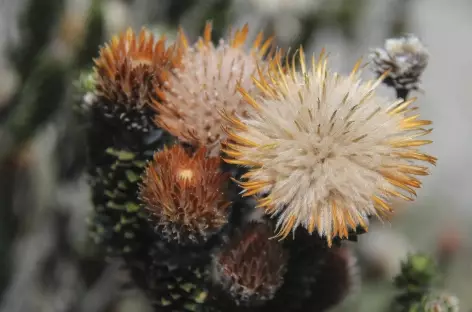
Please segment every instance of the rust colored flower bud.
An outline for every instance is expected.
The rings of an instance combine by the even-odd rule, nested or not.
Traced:
[[[192,156],[188,154],[182,146],[176,145],[158,152],[154,155],[154,159],[148,165],[145,172],[140,190],[140,197],[146,210],[150,213],[151,221],[155,223],[157,232],[163,235],[167,240],[179,243],[203,243],[213,234],[221,229],[227,222],[230,203],[226,198],[225,189],[230,175],[220,171],[220,159],[216,157],[210,158],[206,157],[206,148],[201,148]]]
[[[276,240],[269,239],[273,233],[269,226],[263,223],[249,223],[239,234],[232,238],[228,244],[215,256],[213,264],[214,274],[214,279],[235,301],[239,305],[244,305],[253,306],[261,304],[273,298],[276,292],[283,283],[283,277],[286,270],[287,256],[281,244]]]

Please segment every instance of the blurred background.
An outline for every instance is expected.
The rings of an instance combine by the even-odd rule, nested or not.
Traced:
[[[435,129],[431,136],[435,142],[426,149],[439,160],[430,177],[426,177],[415,204],[397,204],[398,216],[389,224],[373,224],[368,235],[363,235],[352,247],[357,253],[362,285],[338,311],[383,311],[393,296],[392,277],[399,272],[400,262],[408,252],[423,251],[432,254],[440,265],[448,290],[459,297],[462,311],[472,311],[472,169],[468,167],[472,158],[470,139],[472,132],[472,100],[469,92],[472,85],[472,44],[469,38],[472,31],[472,2],[467,0],[156,0],[0,0],[0,312],[64,311],[150,311],[144,295],[128,285],[130,280],[119,263],[103,260],[87,236],[87,215],[92,210],[84,170],[86,158],[82,126],[75,115],[75,108],[81,97],[78,87],[81,74],[90,69],[101,45],[113,35],[130,26],[137,30],[144,26],[171,39],[180,24],[191,38],[199,36],[206,20],[212,19],[216,37],[223,36],[229,29],[249,23],[251,40],[260,30],[276,36],[277,45],[285,49],[303,44],[307,52],[318,52],[324,47],[330,52],[332,66],[346,73],[359,57],[365,57],[371,48],[382,47],[386,38],[407,33],[414,33],[421,38],[431,54],[430,63],[423,76],[422,92],[416,94],[424,118],[433,120]],[[395,91],[385,88],[380,91],[393,96]]]

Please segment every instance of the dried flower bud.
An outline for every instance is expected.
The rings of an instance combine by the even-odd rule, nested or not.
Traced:
[[[429,56],[428,52],[420,40],[415,36],[410,34],[404,37],[397,38],[393,38],[386,40],[384,48],[375,49],[371,54],[372,68],[375,73],[380,76],[388,70],[390,71],[384,82],[386,84],[398,90],[405,90],[402,92],[419,89],[420,77],[428,64]]]
[[[206,24],[203,37],[193,46],[189,46],[188,40],[181,30],[177,44],[182,47],[185,52],[182,61],[182,67],[174,70],[167,83],[168,89],[164,93],[166,101],[162,105],[158,102],[155,107],[159,114],[156,118],[157,125],[182,140],[195,146],[208,146],[211,155],[219,154],[220,140],[224,138],[224,132],[220,129],[223,121],[219,111],[224,110],[228,112],[244,115],[248,106],[241,98],[236,90],[238,83],[250,90],[254,88],[251,76],[257,71],[257,64],[266,54],[272,40],[263,41],[263,36],[261,32],[254,42],[250,53],[244,51],[248,29],[247,25],[233,34],[227,42],[222,40],[215,46],[212,42],[211,34],[212,30],[211,22]],[[261,62],[260,67],[266,66]]]
[[[226,183],[229,179],[229,174],[220,171],[220,161],[218,157],[206,158],[206,148],[200,148],[193,156],[189,156],[182,146],[176,145],[169,149],[165,149],[154,154],[154,160],[149,163],[146,169],[140,191],[140,197],[156,226],[156,230],[167,239],[179,243],[184,243],[188,242],[197,243],[205,242],[212,234],[220,230],[227,221],[229,203],[226,199],[224,190]]]
[[[258,305],[273,298],[276,292],[283,283],[283,276],[286,270],[287,256],[281,245],[278,241],[270,239],[272,233],[270,229],[266,224],[260,223],[249,223],[240,234],[233,237],[220,253],[215,256],[214,261],[214,277],[217,284],[230,294],[238,305]]]
[[[164,83],[167,79],[169,70],[179,65],[181,55],[174,45],[166,48],[166,39],[162,37],[156,41],[152,33],[143,28],[137,36],[130,28],[119,36],[112,37],[112,41],[101,48],[99,57],[95,61],[95,72],[97,76],[97,82],[96,91],[98,96],[106,100],[102,103],[105,117],[118,118],[130,128],[148,130],[150,121],[149,117],[155,116],[151,108],[146,106],[153,100],[157,100]]]

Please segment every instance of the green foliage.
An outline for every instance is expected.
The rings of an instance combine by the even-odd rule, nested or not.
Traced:
[[[67,77],[67,68],[65,64],[43,53],[37,66],[33,68],[30,75],[27,79],[7,120],[5,126],[11,135],[15,146],[22,144],[37,131],[38,127],[44,124],[59,107],[65,93]]]
[[[92,236],[96,242],[106,247],[109,254],[117,255],[135,252],[146,242],[149,234],[152,230],[146,220],[146,215],[140,210],[140,203],[137,197],[138,189],[145,163],[152,157],[152,152],[158,149],[161,142],[157,140],[145,148],[138,152],[128,148],[119,148],[111,146],[103,146],[103,153],[97,155],[98,162],[90,169],[91,176],[90,181],[93,192],[93,199],[96,209],[91,224],[91,230]],[[93,131],[94,135],[100,135]]]
[[[37,58],[46,47],[50,41],[51,36],[54,29],[59,20],[64,7],[65,0],[43,0],[41,1],[29,0],[20,19],[20,28],[22,35],[22,40],[20,46],[11,51],[11,59],[23,80],[28,77],[38,61]]]
[[[435,263],[429,256],[421,254],[415,254],[409,256],[406,262],[402,263],[401,270],[401,274],[395,278],[395,284],[397,288],[407,291],[409,294],[422,296],[432,286],[437,278],[437,268]]]
[[[78,68],[84,68],[93,65],[93,58],[97,56],[97,47],[101,45],[103,41],[104,35],[104,22],[102,2],[101,0],[93,0],[88,15],[88,23],[86,29],[85,36],[82,44],[77,54],[77,62]]]
[[[458,311],[458,301],[456,297],[438,292],[437,289],[441,280],[437,265],[431,257],[423,254],[413,254],[408,256],[407,260],[401,264],[401,273],[395,278],[394,283],[400,293],[395,299],[392,305],[392,311],[407,312],[454,312]]]
[[[80,72],[79,78],[76,82],[76,86],[79,92],[84,94],[88,92],[95,92],[96,80],[95,74],[92,71],[88,70],[84,70]]]

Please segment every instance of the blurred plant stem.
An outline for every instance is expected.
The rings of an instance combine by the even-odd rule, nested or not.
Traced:
[[[0,156],[0,167],[2,179],[2,189],[0,193],[0,201],[3,205],[0,214],[0,245],[3,251],[1,255],[8,255],[14,238],[16,234],[18,218],[14,213],[15,178],[17,174],[17,160],[21,145],[29,138],[50,113],[58,105],[60,98],[55,92],[65,85],[62,80],[65,70],[53,62],[45,55],[38,61],[38,57],[48,44],[54,27],[63,9],[64,0],[52,0],[36,1],[32,0],[27,3],[26,8],[21,16],[19,25],[21,41],[19,45],[10,51],[10,59],[20,78],[20,86],[6,106],[5,120],[0,131],[0,141],[2,145]],[[2,293],[9,277],[11,258],[3,256],[0,273],[0,293]]]
[[[0,165],[0,170],[2,177],[0,180],[0,196],[2,204],[2,208],[0,210],[0,255],[2,255],[0,258],[0,295],[2,294],[9,279],[10,265],[10,258],[8,257],[17,229],[17,218],[13,211],[9,208],[13,207],[14,197],[11,195],[14,194],[15,182],[17,175],[17,162],[14,161],[17,157],[15,154],[14,156],[4,160]]]
[[[84,68],[88,69],[93,63],[93,58],[97,56],[98,51],[98,47],[103,44],[105,29],[105,25],[103,15],[103,0],[92,0],[92,2],[88,14],[88,23],[85,30],[85,34],[81,45],[77,54],[76,63],[76,67],[80,69]]]
[[[43,0],[41,1],[29,0],[24,11],[19,20],[20,35],[21,41],[18,47],[14,48],[10,54],[11,61],[15,66],[23,81],[27,79],[38,61],[37,58],[48,44],[53,34],[54,29],[64,9],[65,0]]]
[[[365,11],[366,1],[364,0],[343,0],[340,5],[337,11],[335,12],[334,21],[336,21],[343,33],[346,39],[352,40],[355,37],[356,31],[355,31],[358,20],[362,17],[363,12]]]
[[[392,16],[392,20],[391,25],[389,31],[389,37],[395,37],[403,35],[408,31],[409,27],[408,23],[409,19],[412,0],[398,0],[391,3],[392,8],[391,12]],[[401,96],[405,99],[406,97]]]
[[[19,173],[20,156],[24,151],[25,146],[36,134],[38,130],[62,110],[71,111],[70,87],[72,80],[81,67],[89,66],[99,44],[103,38],[103,24],[100,0],[93,0],[83,42],[78,51],[72,51],[74,56],[70,59],[62,57],[60,48],[53,44],[56,39],[58,22],[64,15],[65,0],[29,0],[20,18],[19,29],[21,42],[10,50],[10,59],[20,77],[20,83],[14,94],[8,101],[2,113],[2,120],[0,126],[0,140],[2,147],[0,154],[0,172],[2,176],[1,182],[0,201],[2,205],[0,212],[0,249],[2,256],[0,274],[0,295],[8,282],[11,266],[9,254],[19,226],[22,216],[16,215],[14,199],[23,189],[17,187],[15,180]],[[74,139],[67,135],[68,127],[63,127],[67,130],[63,136],[69,139],[61,144],[69,144],[67,148],[61,147],[62,150],[74,149]],[[66,125],[68,120],[62,120]],[[29,207],[33,210],[38,207]],[[66,113],[62,116],[71,115]]]

